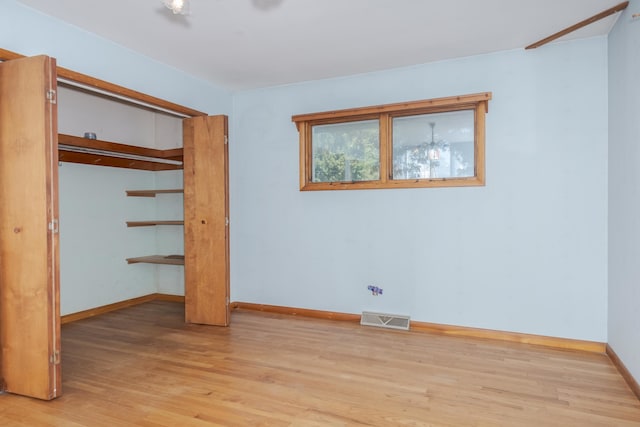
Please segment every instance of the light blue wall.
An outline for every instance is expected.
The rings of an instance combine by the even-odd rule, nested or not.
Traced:
[[[60,293],[61,315],[68,314],[157,292],[154,267],[150,265],[140,264],[128,265],[124,258],[155,254],[155,237],[153,227],[127,228],[124,221],[133,220],[155,219],[155,214],[153,201],[145,203],[141,198],[127,198],[124,190],[140,188],[155,188],[154,175],[145,171],[100,167],[87,165],[62,163],[59,169],[60,241]]]
[[[600,341],[607,341],[607,203],[607,40],[603,38],[552,45],[533,51],[511,51],[357,76],[237,93],[231,94],[88,33],[35,12],[11,0],[0,0],[0,46],[28,55],[44,53],[57,57],[59,65],[212,113],[231,113],[231,276],[233,300],[357,313],[370,310],[409,314],[416,320]],[[298,191],[298,134],[290,119],[294,114],[478,92],[493,91],[487,118],[487,186],[478,188],[303,192]],[[98,300],[61,301],[64,306],[80,309],[112,302],[123,296],[106,293]],[[61,181],[81,182],[97,168],[79,168]],[[383,296],[374,297],[365,289],[370,283],[384,288]],[[62,201],[70,210],[81,200]]]
[[[176,219],[181,212],[180,199],[172,198],[180,209],[167,209],[166,198],[161,202],[145,199],[125,197],[125,190],[151,188],[167,184],[168,173],[159,173],[63,163],[59,170],[60,190],[61,309],[63,315],[155,292],[182,294],[182,267],[159,267],[143,264],[127,265],[124,258],[155,254],[159,247],[176,254],[175,246],[181,248],[179,229],[171,246],[158,229],[146,228],[126,229],[125,220]],[[158,97],[212,114],[229,114],[231,110],[231,96],[229,92],[157,62],[89,33],[34,11],[12,0],[0,0],[0,47],[26,55],[46,54],[55,57],[59,66],[65,67]],[[179,125],[176,136],[164,141],[158,131],[159,122],[146,112],[142,125],[128,114],[118,116],[102,109],[95,116],[75,107],[60,90],[59,123],[61,132],[82,135],[82,131],[96,130],[100,137],[111,141],[146,146],[160,145],[164,148],[181,145]]]
[[[609,305],[608,342],[635,378],[640,382],[640,155],[640,59],[640,19],[633,19],[631,15],[640,11],[640,1],[632,0],[629,6],[622,14],[609,37],[609,278]]]
[[[414,320],[599,341],[606,341],[607,305],[606,247],[607,147],[607,43],[604,37],[549,46],[533,51],[516,50],[350,77],[242,92],[234,95],[231,148],[231,255],[233,300],[354,313],[369,310],[411,315]],[[298,187],[298,134],[290,116],[297,114],[480,92],[494,92],[487,117],[487,186],[478,188],[464,188],[299,192]],[[373,296],[366,289],[372,283],[384,289],[383,296]]]

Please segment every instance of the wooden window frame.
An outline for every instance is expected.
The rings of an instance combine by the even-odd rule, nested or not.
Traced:
[[[300,191],[364,189],[443,187],[485,186],[485,116],[488,111],[488,102],[493,97],[491,92],[473,94],[366,107],[297,115],[292,116],[292,120],[296,125],[299,133]],[[392,179],[393,164],[392,151],[393,136],[392,126],[393,118],[435,113],[450,112],[464,110],[474,110],[474,177],[406,179]],[[374,119],[379,120],[380,179],[371,181],[335,182],[312,182],[312,128],[317,125],[336,124]]]

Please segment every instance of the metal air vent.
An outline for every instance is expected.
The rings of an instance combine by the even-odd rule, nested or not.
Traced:
[[[362,312],[361,325],[387,328],[394,329],[409,330],[410,324],[410,317],[402,315],[380,313],[368,312]]]

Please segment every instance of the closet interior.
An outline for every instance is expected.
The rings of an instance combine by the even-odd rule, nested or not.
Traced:
[[[184,296],[186,322],[224,326],[229,324],[228,176],[227,116],[213,116],[56,66],[55,59],[45,56],[28,58],[0,49],[0,156],[0,376],[0,390],[51,400],[60,395],[60,316],[150,295]]]

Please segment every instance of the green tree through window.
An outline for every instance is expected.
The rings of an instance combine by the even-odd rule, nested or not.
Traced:
[[[313,155],[312,162],[314,182],[349,182],[378,180],[380,175],[379,166],[380,159],[379,146],[379,127],[377,119],[357,122],[315,126],[313,130]]]

